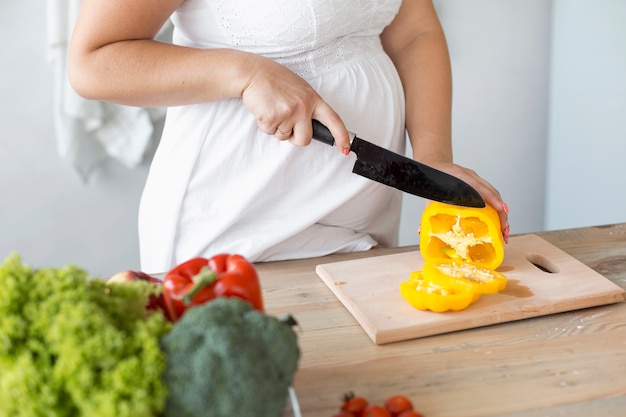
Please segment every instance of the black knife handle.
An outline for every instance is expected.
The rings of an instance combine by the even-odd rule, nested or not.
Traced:
[[[327,127],[317,120],[313,119],[312,121],[313,135],[313,139],[317,140],[326,144],[333,146],[335,142],[335,140],[330,131]]]
[[[335,140],[330,131],[327,127],[317,120],[313,119],[312,122],[313,133],[312,138],[321,142],[329,145],[334,147]],[[351,145],[356,137],[356,134],[348,131],[350,142]]]

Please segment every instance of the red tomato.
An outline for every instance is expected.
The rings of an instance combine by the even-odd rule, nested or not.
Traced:
[[[392,417],[390,412],[382,406],[370,404],[364,409],[361,415],[361,417]]]
[[[386,409],[390,412],[393,417],[397,416],[401,413],[408,410],[413,410],[413,405],[411,401],[407,397],[403,395],[396,395],[389,397],[386,401],[384,405]]]
[[[356,396],[352,393],[349,393],[344,396],[344,401],[341,407],[341,411],[346,411],[351,413],[356,416],[360,415],[361,412],[365,409],[368,404],[368,402],[365,398],[360,396]]]
[[[407,410],[402,412],[396,417],[424,417],[424,415],[420,413],[413,410]]]
[[[353,396],[355,395],[351,393],[345,395],[343,402],[341,406],[341,411],[346,411],[353,414],[353,415],[357,416],[364,410],[367,405],[367,400],[363,397],[359,397]]]

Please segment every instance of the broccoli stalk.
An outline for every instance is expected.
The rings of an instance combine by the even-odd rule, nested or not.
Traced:
[[[283,415],[290,386],[297,367],[300,354],[296,335],[292,328],[293,322],[286,322],[253,309],[249,303],[238,299],[223,297],[190,309],[160,341],[167,358],[164,380],[170,394],[166,406],[165,417],[231,417],[235,415],[275,417]]]

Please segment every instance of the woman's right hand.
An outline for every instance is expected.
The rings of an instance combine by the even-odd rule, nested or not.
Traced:
[[[312,139],[312,119],[316,119],[328,127],[335,139],[335,146],[342,152],[350,147],[349,134],[341,118],[319,95],[306,81],[285,67],[271,60],[256,55],[250,57],[251,63],[249,80],[245,84],[241,93],[245,107],[254,115],[261,130],[269,135],[273,135],[280,140],[287,140],[298,146],[308,145]]]

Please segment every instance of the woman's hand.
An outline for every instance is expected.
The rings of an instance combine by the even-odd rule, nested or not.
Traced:
[[[264,132],[275,137],[280,140],[288,140],[295,145],[301,146],[308,145],[312,139],[312,119],[316,119],[328,127],[336,141],[335,145],[342,152],[350,147],[348,131],[340,117],[319,95],[306,81],[278,63],[259,56],[251,56],[250,75],[249,80],[244,86],[241,94],[245,106],[256,118],[259,128]]]
[[[498,190],[488,182],[481,177],[473,170],[453,163],[439,162],[435,163],[429,162],[425,162],[427,165],[454,176],[464,181],[474,188],[479,193],[486,203],[493,207],[498,212],[500,219],[502,232],[505,242],[508,242],[508,237],[510,230],[508,219],[509,209],[503,200]]]

